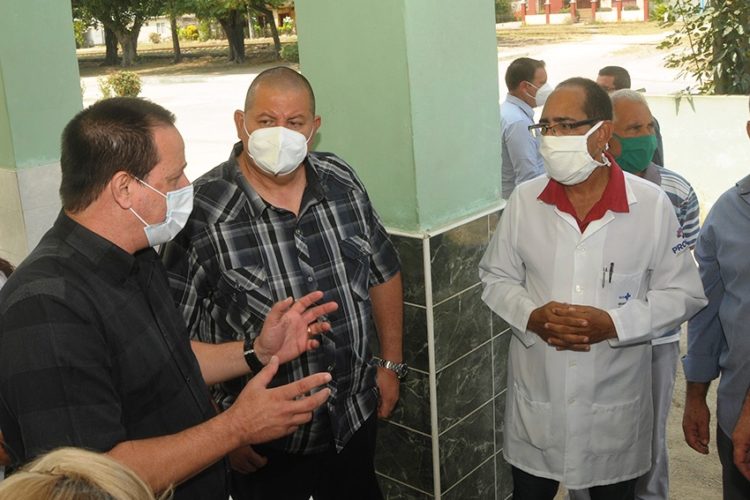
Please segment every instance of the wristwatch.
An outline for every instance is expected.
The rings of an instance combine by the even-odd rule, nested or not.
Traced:
[[[394,372],[397,376],[399,380],[403,380],[407,376],[408,372],[408,368],[407,364],[403,363],[397,363],[377,357],[373,357],[372,365],[382,367],[390,370]]]
[[[254,346],[255,338],[246,338],[244,342],[243,354],[245,360],[253,375],[257,375],[263,368],[264,366],[258,357],[255,351]]]

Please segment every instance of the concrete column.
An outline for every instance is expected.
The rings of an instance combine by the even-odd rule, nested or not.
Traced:
[[[17,264],[36,244],[44,232],[49,228],[60,208],[58,193],[60,179],[59,156],[59,140],[62,129],[67,122],[81,107],[81,94],[73,34],[71,6],[69,0],[52,2],[41,0],[4,0],[0,10],[0,255]]]
[[[502,458],[502,420],[505,392],[505,366],[510,336],[509,328],[482,303],[477,267],[502,209],[500,177],[501,167],[497,49],[493,0],[464,0],[458,9],[455,0],[296,0],[301,69],[314,86],[322,126],[316,150],[337,152],[353,166],[363,180],[400,253],[405,290],[405,360],[413,369],[401,386],[401,400],[391,420],[380,423],[376,467],[386,498],[506,498],[511,492],[510,468]]]

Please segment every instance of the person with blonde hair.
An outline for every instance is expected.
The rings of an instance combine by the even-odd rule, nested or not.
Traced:
[[[35,460],[0,484],[0,500],[21,499],[30,500],[156,500],[153,492],[133,471],[119,462],[105,455],[81,449],[68,447],[55,450]],[[172,497],[171,488],[160,496],[158,500],[166,500]]]

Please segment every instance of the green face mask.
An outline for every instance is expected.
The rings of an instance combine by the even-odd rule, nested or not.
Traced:
[[[650,135],[635,137],[624,138],[615,134],[614,137],[620,142],[621,148],[621,154],[615,158],[619,166],[624,170],[631,173],[639,173],[646,169],[651,162],[654,153],[657,147],[656,135]]]

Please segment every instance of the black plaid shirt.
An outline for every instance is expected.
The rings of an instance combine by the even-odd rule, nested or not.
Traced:
[[[59,446],[76,446],[104,452],[124,441],[169,435],[201,423],[216,414],[190,346],[183,321],[171,299],[164,269],[153,249],[144,250],[133,256],[61,214],[52,228],[11,277],[0,293],[0,424],[11,456],[17,465]],[[220,461],[176,488],[175,499],[226,499],[226,466]]]
[[[291,296],[297,298],[317,289],[325,292],[324,300],[337,301],[340,309],[328,316],[333,330],[323,337],[320,348],[282,366],[273,383],[279,385],[328,369],[333,375],[330,401],[317,411],[312,422],[292,435],[267,445],[289,453],[317,453],[336,445],[338,450],[377,408],[377,391],[368,340],[374,333],[368,288],[391,279],[399,270],[398,258],[360,180],[344,161],[330,153],[310,153],[305,162],[307,181],[298,218],[293,213],[267,204],[252,188],[240,171],[236,156],[243,153],[242,144],[237,143],[229,160],[196,180],[194,209],[187,226],[174,241],[165,246],[163,257],[176,300],[184,315],[192,338],[217,343],[257,336],[273,303]],[[231,404],[246,380],[238,380],[215,388],[217,397],[224,408]]]

